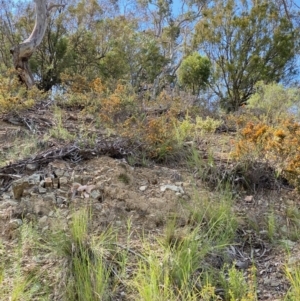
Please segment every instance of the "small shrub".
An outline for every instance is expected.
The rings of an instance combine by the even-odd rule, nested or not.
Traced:
[[[299,154],[300,140],[300,124],[291,118],[279,120],[277,123],[273,125],[262,122],[256,123],[249,123],[239,131],[240,137],[238,141],[237,141],[235,150],[233,154],[237,159],[246,158],[253,160],[258,159],[271,162],[276,167],[277,171],[285,176],[289,181],[292,184],[296,187],[300,188],[300,158]]]
[[[245,279],[244,272],[236,269],[234,265],[230,267],[224,265],[224,270],[221,276],[222,280],[222,284],[225,289],[225,300],[253,301],[257,301],[256,286],[256,270],[255,266],[251,266],[248,279]],[[228,277],[224,276],[228,273]]]
[[[286,118],[293,108],[296,113],[300,108],[292,107],[297,105],[299,101],[299,93],[297,89],[293,88],[286,89],[283,85],[275,83],[267,84],[262,83],[264,82],[260,82],[256,84],[256,93],[253,94],[247,102],[247,108],[257,110],[261,110],[261,116],[265,122],[275,122],[280,118]]]
[[[63,122],[62,114],[63,114],[59,107],[54,107],[54,118],[56,125],[56,126],[50,129],[49,133],[51,136],[62,140],[71,141],[75,139],[75,136],[73,135],[64,127]]]
[[[16,75],[14,71],[8,70],[4,75],[0,75],[0,113],[17,112],[32,107],[36,102],[44,98],[46,94],[34,87],[28,91],[25,86],[20,84]]]
[[[217,120],[210,117],[209,116],[204,119],[200,117],[197,116],[196,119],[196,123],[195,128],[197,132],[204,133],[214,133],[218,127],[222,124],[222,122],[221,120]]]
[[[123,173],[120,173],[118,177],[118,179],[122,182],[127,185],[130,183],[130,178],[127,174]]]

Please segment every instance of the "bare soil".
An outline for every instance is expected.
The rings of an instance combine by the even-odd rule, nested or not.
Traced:
[[[165,165],[148,162],[148,166],[130,165],[126,158],[130,150],[123,150],[127,145],[116,137],[110,137],[108,145],[103,144],[104,138],[103,130],[97,128],[92,116],[84,116],[78,111],[66,111],[64,117],[64,126],[71,132],[75,132],[84,126],[86,131],[96,135],[97,142],[102,148],[80,146],[77,151],[77,158],[72,152],[68,152],[75,144],[51,138],[44,141],[43,137],[52,126],[55,128],[55,121],[49,107],[40,105],[38,110],[29,111],[19,116],[3,116],[0,122],[0,156],[6,161],[0,170],[0,237],[8,252],[16,241],[16,220],[24,217],[37,220],[42,231],[58,223],[55,211],[60,210],[60,224],[67,226],[70,214],[70,206],[85,206],[91,197],[77,191],[72,196],[72,189],[77,185],[97,185],[97,192],[90,204],[93,208],[93,232],[100,232],[110,225],[126,231],[128,220],[132,223],[132,232],[131,239],[138,244],[141,235],[154,238],[163,235],[165,226],[170,217],[176,216],[178,227],[183,227],[189,223],[190,210],[194,205],[193,198],[197,190],[200,199],[214,194],[213,189],[208,189],[206,184],[197,175],[197,171],[187,167],[179,162],[169,162]],[[300,263],[299,242],[297,235],[292,236],[293,218],[287,212],[289,208],[299,209],[299,196],[295,191],[282,187],[271,187],[271,190],[261,186],[251,191],[235,185],[232,189],[235,196],[233,211],[239,218],[239,228],[234,245],[227,247],[237,267],[246,272],[252,261],[257,267],[258,300],[283,300],[289,286],[284,274],[284,265],[290,264],[294,265]],[[22,197],[18,200],[14,199],[13,182],[35,174],[41,175],[42,180],[55,172],[60,180],[60,186],[27,194],[23,191]],[[213,155],[223,171],[223,162],[231,148],[229,142],[234,134],[220,133],[198,144],[199,150],[205,152],[206,144],[216,151]],[[21,148],[26,147],[23,138],[31,135],[40,140],[35,152],[26,158],[16,156],[13,160],[5,160],[8,152],[16,145]],[[275,220],[274,237],[270,237],[268,220],[271,213]],[[54,196],[53,203],[46,200],[50,194]],[[207,261],[214,261],[217,266],[217,258],[212,257]]]

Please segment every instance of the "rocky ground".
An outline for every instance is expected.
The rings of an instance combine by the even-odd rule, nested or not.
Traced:
[[[6,248],[1,254],[4,260],[13,244],[17,243],[18,229],[22,224],[24,219],[37,221],[39,229],[43,232],[59,222],[62,227],[67,227],[73,208],[87,205],[93,207],[93,228],[96,233],[110,225],[126,229],[129,218],[135,234],[144,233],[145,235],[158,236],[162,234],[168,217],[177,216],[178,224],[183,226],[189,222],[189,214],[187,208],[193,205],[193,196],[196,189],[200,197],[214,193],[207,189],[198,177],[196,172],[179,164],[160,165],[152,163],[145,167],[130,165],[118,147],[101,144],[102,138],[98,137],[98,150],[84,150],[84,146],[75,150],[74,145],[64,144],[55,139],[49,139],[40,149],[25,160],[21,157],[7,163],[0,170],[0,238]],[[299,197],[294,191],[285,188],[260,189],[252,192],[244,190],[235,191],[236,198],[233,210],[239,217],[240,225],[235,244],[227,248],[228,253],[238,268],[246,272],[252,261],[257,266],[258,300],[283,300],[289,286],[284,273],[285,264],[294,265],[300,263],[299,244],[296,232],[293,238],[289,231],[296,218],[287,211],[294,207],[296,213],[299,206]],[[34,130],[36,135],[43,135],[45,131],[55,123],[51,118],[44,119],[46,110],[51,115],[46,107],[33,116],[31,111],[25,118],[9,117],[1,121],[0,130],[1,152],[5,155],[17,142],[19,148],[25,147],[22,139]],[[73,112],[67,112],[65,125],[74,131],[81,117]],[[266,216],[271,212],[275,215],[275,227],[274,240],[270,239],[270,235]],[[35,262],[35,258],[28,258],[28,264],[42,265],[47,263]],[[214,141],[222,141],[222,134]],[[92,122],[83,120],[87,125]]]

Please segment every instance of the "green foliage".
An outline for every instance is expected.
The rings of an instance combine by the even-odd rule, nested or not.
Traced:
[[[0,73],[0,113],[4,114],[10,112],[19,113],[23,110],[33,107],[36,103],[44,99],[49,95],[41,91],[36,87],[31,88],[33,89],[28,90],[23,86],[20,83],[16,75],[17,75],[15,71],[10,69],[7,69]]]
[[[233,266],[230,267],[225,265],[223,272],[221,275],[221,281],[225,289],[225,299],[232,301],[257,301],[256,288],[256,274],[255,276],[256,270],[253,265],[249,270],[249,278],[247,282],[243,271],[240,271]],[[228,274],[228,277],[224,276]]]
[[[75,136],[73,135],[64,127],[62,119],[62,114],[63,114],[60,108],[58,107],[54,107],[54,115],[55,127],[51,128],[49,132],[50,136],[55,137],[55,138],[67,141],[71,141],[74,140]]]
[[[194,53],[186,57],[182,62],[178,72],[179,80],[181,84],[186,86],[191,89],[193,94],[198,95],[201,89],[204,89],[207,85],[211,70],[211,65],[210,60],[206,57],[202,57],[198,52],[194,52]]]
[[[255,87],[255,93],[251,96],[247,102],[247,108],[261,110],[261,114],[263,117],[264,121],[271,123],[281,118],[287,117],[293,109],[295,115],[299,114],[298,101],[299,103],[299,94],[297,88],[285,88],[283,85],[274,83],[266,84],[262,82],[258,82]]]
[[[61,230],[55,231],[48,238],[47,245],[55,256],[66,258],[68,269],[61,271],[63,277],[66,277],[65,290],[63,293],[65,300],[91,301],[96,299],[109,300],[112,293],[108,291],[109,281],[109,276],[111,272],[111,267],[106,263],[105,256],[105,251],[111,247],[110,243],[114,240],[114,234],[108,229],[96,238],[90,236],[90,230],[91,212],[89,208],[84,208],[77,211],[73,212],[69,231],[67,233]],[[104,243],[107,248],[104,248]]]
[[[39,236],[36,228],[31,223],[25,222],[18,230],[17,228],[18,233],[17,237],[18,243],[7,252],[1,244],[1,255],[3,259],[0,268],[0,300],[10,300],[15,301],[22,300],[27,301],[34,300],[35,296],[39,296],[39,300],[49,300],[48,290],[48,285],[41,282],[41,275],[46,276],[45,270],[44,273],[34,265],[24,265],[24,262],[27,262],[28,258],[36,255],[36,251],[37,249]],[[4,253],[9,253],[9,258],[5,257]]]
[[[299,264],[297,264],[292,267],[288,265],[285,266],[285,273],[286,277],[290,283],[291,286],[289,290],[284,299],[284,301],[293,301],[297,300],[300,294],[300,268]]]
[[[214,92],[220,99],[222,107],[227,111],[234,111],[244,104],[254,92],[254,87],[257,82],[262,80],[267,83],[276,82],[294,73],[295,69],[293,65],[296,51],[297,39],[297,32],[289,21],[285,16],[282,17],[276,5],[270,1],[263,1],[249,6],[247,1],[222,0],[216,0],[213,5],[205,10],[203,19],[197,24],[194,39],[194,44],[202,50],[212,62],[214,71],[212,80],[210,85]]]
[[[196,118],[196,122],[195,127],[196,131],[202,133],[214,133],[218,127],[222,124],[222,122],[221,120],[217,120],[210,117],[209,116],[204,119],[198,116]]]

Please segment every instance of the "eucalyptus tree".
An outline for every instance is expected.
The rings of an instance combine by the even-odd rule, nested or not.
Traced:
[[[160,86],[164,86],[164,83],[176,82],[177,78],[176,73],[184,57],[191,52],[190,43],[191,33],[193,32],[195,23],[201,19],[203,10],[212,1],[208,0],[183,0],[179,2],[170,0],[137,0],[137,5],[140,16],[140,26],[147,35],[152,35],[160,49],[161,54],[165,57],[166,64],[163,66],[153,82],[153,97],[159,89]]]
[[[266,1],[260,1],[256,2],[227,0],[215,0],[213,5],[205,10],[203,18],[197,23],[194,39],[194,46],[203,53],[211,60],[213,68],[213,79],[210,83],[211,88],[220,100],[223,107],[228,111],[237,110],[241,105],[245,104],[254,91],[254,87],[257,82],[262,80],[266,83],[277,82],[294,73],[294,61],[297,48],[297,32],[286,16],[281,14],[274,2]]]
[[[15,45],[10,49],[10,53],[12,54],[14,66],[18,73],[20,80],[25,84],[28,89],[32,88],[34,84],[34,79],[31,71],[29,67],[29,59],[36,50],[41,43],[44,37],[47,27],[47,18],[50,10],[55,7],[61,6],[57,4],[51,4],[47,6],[46,0],[34,0],[35,4],[35,8],[36,14],[34,27],[29,37],[22,41],[22,42]]]

